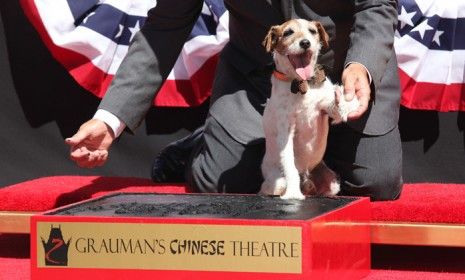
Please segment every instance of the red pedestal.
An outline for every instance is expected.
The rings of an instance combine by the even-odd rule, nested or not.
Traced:
[[[361,279],[370,272],[370,231],[367,223],[371,217],[369,199],[341,198],[308,198],[304,201],[283,201],[276,197],[225,195],[172,195],[150,194],[121,194],[86,201],[31,217],[31,251],[32,279],[180,279],[334,279]]]

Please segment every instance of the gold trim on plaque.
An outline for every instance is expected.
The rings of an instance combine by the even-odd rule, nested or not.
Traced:
[[[11,211],[0,211],[0,233],[22,233],[26,234],[30,233],[30,217],[40,212],[33,212]]]
[[[338,228],[345,228],[350,227],[354,229],[370,226],[371,244],[399,245],[434,246],[465,247],[465,224],[426,223],[392,222],[376,221],[368,223],[346,222],[325,222],[318,227],[330,229],[333,232],[337,232]],[[321,241],[328,242],[339,242],[351,238],[349,236],[333,235],[324,235]]]
[[[436,246],[444,246],[465,247],[465,224],[418,223],[398,222],[371,222],[371,242],[374,244],[409,245]]]

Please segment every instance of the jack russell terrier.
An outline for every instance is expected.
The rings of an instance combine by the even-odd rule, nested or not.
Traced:
[[[267,195],[280,195],[282,199],[305,199],[304,194],[335,195],[340,191],[340,185],[336,174],[326,166],[322,160],[325,152],[329,127],[329,118],[335,123],[346,122],[348,114],[359,107],[358,99],[354,97],[351,101],[346,101],[342,94],[343,90],[341,86],[333,84],[326,76],[322,67],[316,64],[320,49],[328,47],[328,36],[321,23],[299,19],[294,19],[277,26],[272,26],[264,40],[263,44],[268,52],[272,52],[276,68],[271,79],[272,85],[272,91],[271,96],[266,105],[263,117],[263,121],[266,143],[266,151],[261,168],[264,180],[259,193]]]

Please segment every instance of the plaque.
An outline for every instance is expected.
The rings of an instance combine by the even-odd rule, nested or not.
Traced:
[[[308,197],[304,200],[283,200],[278,197],[254,195],[124,193],[123,193],[117,193],[52,210],[31,218],[31,251],[32,279],[129,279],[133,277],[140,279],[331,279],[361,279],[370,272],[370,232],[368,224],[370,216],[369,199],[348,197]]]

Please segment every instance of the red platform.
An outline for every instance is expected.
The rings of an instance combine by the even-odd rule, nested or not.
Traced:
[[[31,217],[31,279],[126,279],[130,278],[148,279],[360,279],[368,275],[370,267],[370,230],[368,224],[370,217],[370,204],[367,198],[308,198],[303,202],[289,202],[277,198],[243,195],[119,194],[89,200]],[[202,211],[206,206],[215,208],[215,215],[209,215]],[[245,206],[245,210],[237,209]]]

